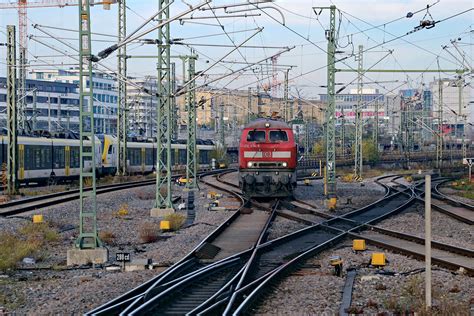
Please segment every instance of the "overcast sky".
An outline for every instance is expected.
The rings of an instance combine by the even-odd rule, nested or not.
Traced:
[[[290,72],[291,94],[296,94],[296,87],[300,88],[303,96],[312,97],[325,91],[318,86],[326,84],[327,45],[325,35],[328,24],[329,11],[323,11],[317,16],[311,7],[334,4],[340,10],[337,15],[338,41],[338,58],[347,57],[357,51],[359,45],[363,45],[365,49],[378,46],[364,53],[364,68],[373,67],[379,69],[459,69],[462,56],[451,46],[450,39],[460,39],[459,47],[464,53],[468,64],[473,65],[473,11],[442,21],[447,18],[472,8],[473,0],[418,0],[382,1],[370,0],[322,1],[300,0],[278,0],[272,5],[261,5],[262,9],[271,6],[279,10],[269,8],[231,14],[260,14],[256,16],[225,18],[221,16],[231,15],[221,10],[216,11],[217,21],[211,11],[195,12],[194,17],[212,17],[212,19],[198,20],[204,24],[174,22],[171,28],[172,38],[184,38],[186,43],[235,45],[241,43],[254,34],[256,28],[263,27],[263,31],[254,36],[246,45],[289,47],[296,47],[278,58],[278,64],[295,66]],[[77,7],[59,8],[34,8],[28,10],[28,32],[38,40],[73,54],[73,50],[50,38],[30,25],[35,24],[52,27],[77,30],[78,26]],[[367,82],[400,81],[366,84],[366,87],[378,88],[384,94],[403,88],[417,88],[439,76],[453,78],[453,73],[369,73],[363,80]],[[127,0],[127,27],[129,33],[157,10],[157,1],[145,0]],[[111,10],[107,11],[98,6],[92,8],[92,32],[117,35],[117,6],[113,4]],[[256,87],[258,78],[269,84],[271,67],[261,67],[254,73],[247,73],[238,77],[232,76],[214,83],[218,87],[241,88]],[[60,54],[30,39],[28,44],[30,65],[50,63],[74,63],[72,59],[56,57],[43,57]],[[224,60],[254,62],[277,53],[282,48],[240,48]],[[216,47],[194,46],[199,57],[196,69],[203,70],[230,51],[232,47]],[[156,75],[156,59],[130,59],[128,63],[129,75],[134,76]],[[5,42],[6,25],[18,23],[16,10],[0,10],[0,42]],[[128,55],[156,55],[156,46],[135,44],[128,46]],[[209,80],[244,66],[240,63],[214,67],[207,72]],[[49,32],[77,47],[77,33],[45,28]],[[440,21],[433,29],[424,29],[396,40],[390,40],[414,30],[422,19]],[[94,36],[93,49],[96,53],[114,42],[114,37]],[[335,80],[340,83],[356,82],[354,73],[338,73]],[[177,0],[171,6],[171,16],[188,9],[183,1]],[[337,68],[358,67],[353,56],[337,64]],[[0,76],[5,76],[5,48],[0,46]],[[190,52],[187,46],[172,45],[172,54],[185,54]],[[112,54],[104,63],[115,69],[116,57]],[[244,1],[216,1],[211,2],[211,6],[233,3],[240,3]],[[405,18],[408,12],[420,11],[411,18]],[[181,63],[178,59],[177,75],[181,77]],[[144,38],[156,38],[156,30]],[[210,37],[190,38],[212,34],[222,34]],[[433,4],[427,15],[426,4]],[[185,0],[189,3],[198,4],[197,0]],[[279,80],[283,80],[283,72],[279,72]],[[0,0],[1,4],[13,0]],[[230,8],[229,12],[240,8]]]

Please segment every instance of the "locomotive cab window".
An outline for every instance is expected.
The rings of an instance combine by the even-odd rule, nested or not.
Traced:
[[[260,131],[252,130],[254,131],[249,131],[247,135],[247,141],[252,142],[265,142],[265,131]]]
[[[269,135],[270,141],[271,142],[284,142],[288,141],[288,137],[286,131],[283,131],[280,130],[276,131],[270,131]]]

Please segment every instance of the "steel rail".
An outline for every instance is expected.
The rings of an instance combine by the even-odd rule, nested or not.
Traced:
[[[155,277],[133,289],[106,303],[94,309],[85,315],[129,314],[130,313],[148,299],[153,296],[166,295],[161,293],[167,288],[182,285],[192,280],[194,274],[198,273],[201,275],[207,271],[212,271],[216,265],[225,265],[226,260],[231,260],[250,253],[251,249],[223,259],[214,263],[204,266],[198,262],[196,254],[202,246],[213,241],[235,221],[240,216],[240,208],[236,212],[204,239],[189,253],[183,258],[168,269]],[[228,173],[234,170],[215,170],[200,176],[200,181],[221,191],[227,192],[239,198],[242,202],[241,209],[246,201],[239,194],[234,191],[227,189],[203,179],[204,176],[211,176],[222,173]]]
[[[147,293],[144,298],[146,302],[133,310],[129,309],[122,312],[122,314],[135,315],[142,315],[156,312],[159,309],[161,313],[170,308],[175,312],[184,312],[185,309],[188,313],[194,314],[194,310],[198,310],[203,306],[217,297],[238,280],[238,276],[242,274],[248,264],[249,251],[245,251],[231,260],[223,259],[220,265],[215,265],[211,268],[203,270],[198,273],[191,273],[189,277],[176,284],[172,287],[170,287],[154,296],[152,293]],[[266,239],[267,231],[275,217],[275,211],[278,206],[277,202],[272,208],[272,214],[268,219],[264,227],[260,233],[258,240],[253,247],[253,250]],[[218,289],[211,295],[202,301],[198,298],[193,300],[193,295],[207,295],[198,289],[202,285],[204,281],[206,285],[213,285],[217,282]],[[214,282],[212,280],[220,270],[232,264],[236,266],[226,276],[225,280],[217,278]],[[184,297],[184,290],[188,294],[193,287],[192,293],[188,297]],[[188,306],[193,303],[195,306]],[[252,259],[253,253],[250,256]]]
[[[64,191],[39,196],[11,201],[6,203],[0,204],[0,216],[10,216],[20,214],[29,211],[74,200],[78,198],[79,194],[79,189],[72,190]],[[104,185],[97,187],[97,194],[101,194],[149,185],[153,185],[157,180],[146,180]],[[201,174],[214,174],[217,172],[223,172],[219,170],[220,171],[210,171],[204,172]],[[175,179],[181,176],[181,174],[171,177]],[[88,191],[91,189],[89,188],[84,191]]]

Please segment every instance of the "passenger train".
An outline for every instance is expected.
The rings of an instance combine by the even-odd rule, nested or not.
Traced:
[[[65,180],[78,178],[80,173],[80,142],[76,134],[63,134],[59,137],[29,136],[18,136],[18,170],[17,179],[23,183],[54,183]],[[127,142],[127,170],[129,174],[147,174],[155,171],[156,161],[156,140],[151,139],[139,140],[135,139]],[[114,175],[117,167],[117,136],[100,134],[95,136],[95,152],[96,158],[95,162],[85,160],[85,171],[90,171],[94,168],[97,176]],[[185,169],[186,161],[186,145],[185,141],[172,142],[171,164],[174,171]],[[201,168],[210,166],[210,153],[215,147],[211,140],[197,140],[198,163]],[[6,135],[0,135],[0,167],[7,162],[8,139]],[[86,140],[85,145],[91,145],[91,140]]]
[[[243,130],[239,146],[239,184],[242,191],[247,197],[285,197],[292,196],[297,183],[296,178],[297,156],[297,147],[292,129],[289,125],[282,121],[274,119],[258,119],[248,124]]]

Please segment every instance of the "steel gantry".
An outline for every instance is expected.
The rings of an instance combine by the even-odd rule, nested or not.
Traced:
[[[156,179],[156,193],[155,208],[166,209],[173,209],[171,197],[171,94],[170,47],[170,23],[162,23],[170,19],[169,0],[159,0],[159,7],[158,22],[160,25],[158,28],[158,87],[157,91],[158,95],[157,110],[157,156]]]
[[[197,179],[197,163],[198,155],[196,145],[196,88],[196,81],[192,80],[195,76],[195,62],[198,56],[188,56],[187,60],[188,64],[188,74],[187,79],[189,83],[186,96],[186,105],[188,114],[187,135],[187,162],[186,175],[187,181],[185,186],[189,189],[194,189],[198,188]]]
[[[362,116],[362,106],[363,78],[363,46],[359,44],[358,49],[358,53],[357,57],[358,65],[357,72],[358,70],[357,87],[358,100],[357,102],[355,118],[355,152],[354,179],[358,181],[362,179],[363,158],[362,147],[363,119]]]
[[[126,44],[118,48],[117,60],[118,72],[118,101],[117,108],[118,106],[117,129],[117,166],[116,175],[126,175],[127,171],[127,148],[128,114],[127,91],[127,86],[126,82],[127,74],[127,67]],[[126,38],[126,0],[118,0],[118,41],[121,42]]]
[[[83,249],[102,247],[102,244],[97,233],[97,214],[96,191],[96,175],[95,171],[96,155],[96,143],[94,131],[93,81],[90,20],[90,0],[83,0],[79,8],[79,106],[80,122],[79,124],[80,136],[80,216],[79,235],[75,243],[76,248]]]
[[[18,190],[17,175],[17,111],[16,76],[16,29],[14,25],[7,25],[7,56],[6,60],[7,64],[7,114],[8,126],[7,130],[8,144],[7,171],[7,191],[9,195],[16,195]]]

